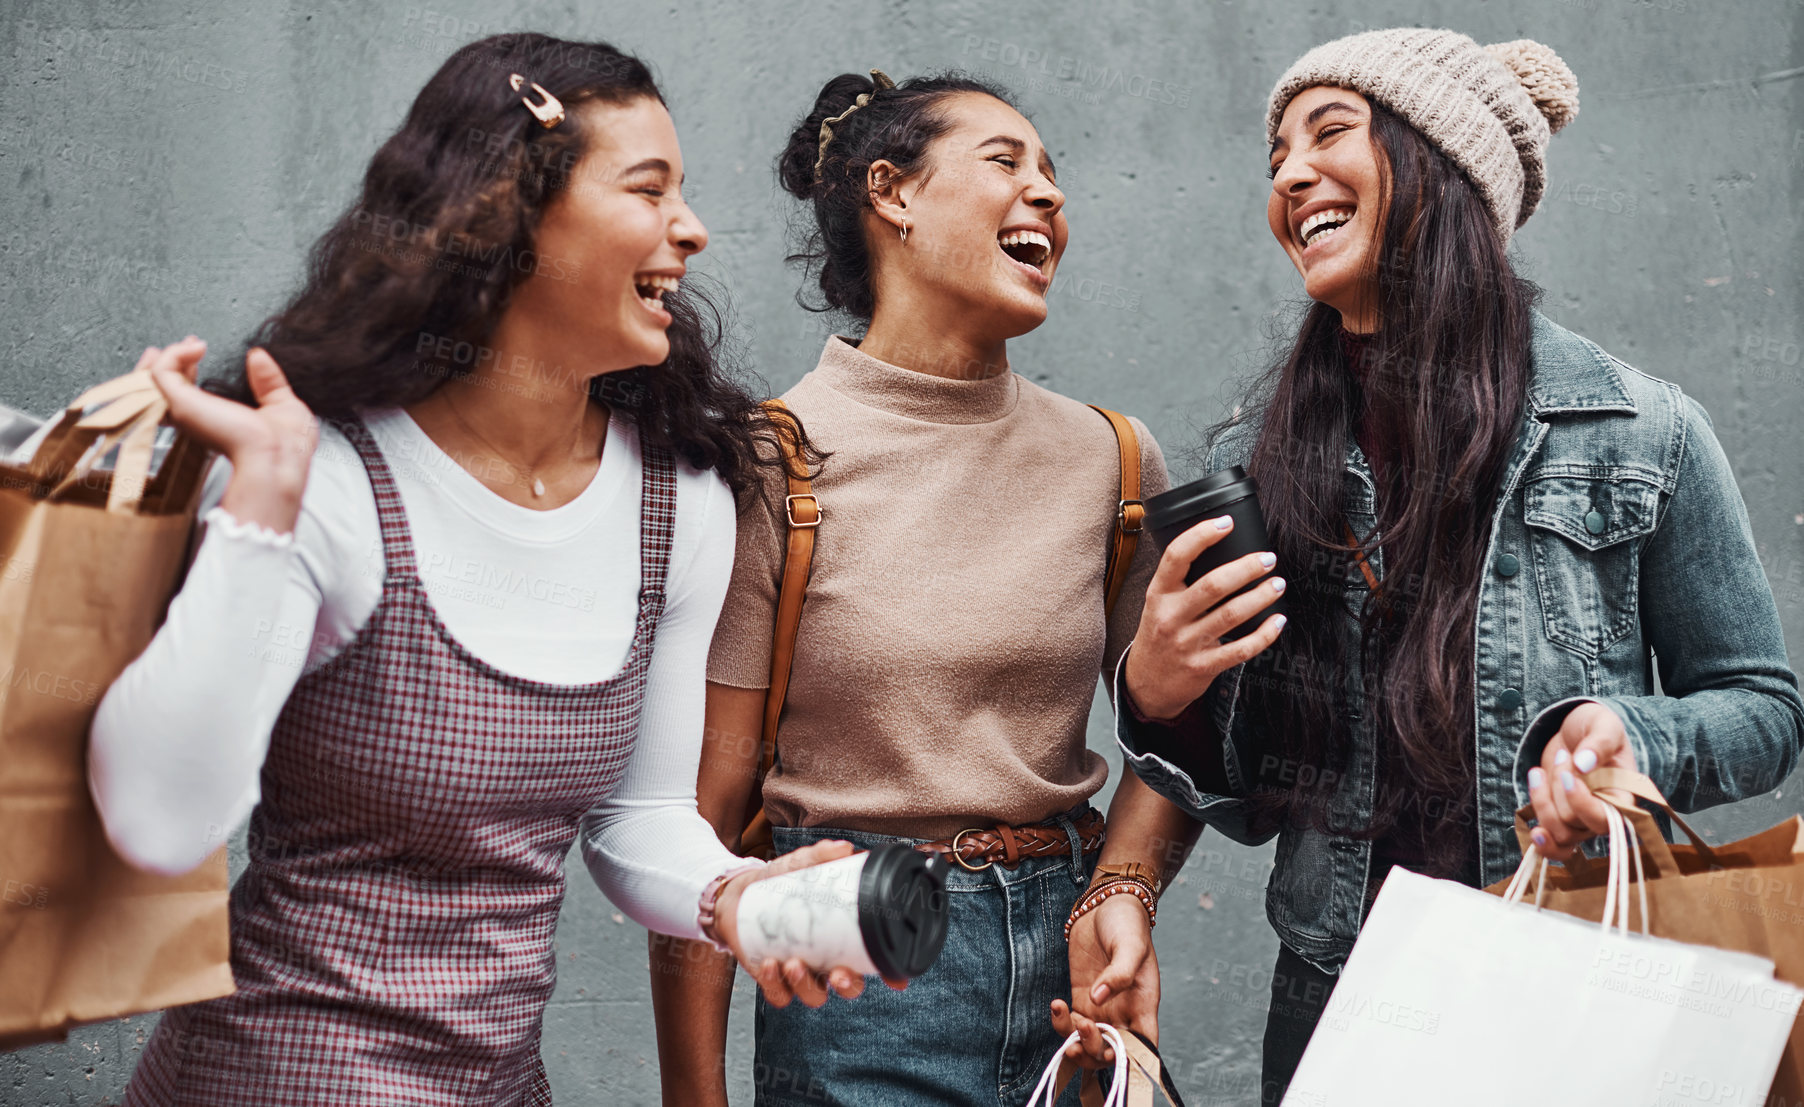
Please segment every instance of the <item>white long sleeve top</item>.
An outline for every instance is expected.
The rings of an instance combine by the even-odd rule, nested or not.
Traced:
[[[208,478],[199,551],[159,633],[103,696],[93,727],[89,758],[91,791],[115,849],[143,869],[174,873],[198,866],[248,815],[259,799],[258,777],[275,721],[299,678],[336,657],[369,619],[381,594],[385,567],[374,494],[356,450],[334,429],[323,426],[294,532],[288,536],[240,523],[217,505],[230,471],[222,460]],[[515,505],[492,492],[435,444],[404,411],[395,408],[364,417],[398,483],[427,595],[448,629],[469,651],[501,670],[538,681],[567,684],[603,681],[622,669],[634,631],[639,591],[641,455],[636,429],[625,419],[613,418],[597,474],[572,502],[544,512]],[[702,742],[706,657],[730,577],[735,541],[734,497],[719,476],[678,463],[675,527],[664,609],[648,670],[640,733],[618,788],[584,817],[580,838],[590,873],[616,906],[650,929],[698,938],[698,898],[709,880],[740,864],[697,811],[695,789]]]

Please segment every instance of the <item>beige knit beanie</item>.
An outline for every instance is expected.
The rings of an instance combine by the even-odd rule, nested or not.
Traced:
[[[1548,46],[1527,39],[1481,47],[1471,38],[1451,30],[1400,28],[1358,33],[1314,48],[1294,63],[1278,82],[1269,99],[1266,140],[1273,143],[1286,105],[1302,90],[1319,85],[1350,88],[1396,112],[1467,173],[1489,210],[1504,242],[1536,210],[1545,188],[1545,152],[1551,134],[1560,130],[1578,114],[1578,86],[1574,74]]]

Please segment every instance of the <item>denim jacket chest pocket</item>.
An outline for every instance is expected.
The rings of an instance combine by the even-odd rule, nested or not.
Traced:
[[[1573,470],[1580,467],[1563,467],[1530,475],[1524,482],[1524,515],[1545,633],[1550,641],[1591,659],[1638,629],[1639,553],[1658,522],[1660,487],[1656,480],[1621,469]]]

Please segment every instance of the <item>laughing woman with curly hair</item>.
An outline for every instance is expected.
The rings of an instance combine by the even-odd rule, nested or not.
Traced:
[[[751,493],[763,464],[754,440],[770,430],[757,405],[718,370],[710,308],[682,280],[708,234],[682,197],[683,161],[670,116],[645,64],[608,46],[523,33],[466,45],[433,76],[366,172],[361,195],[317,244],[304,288],[260,330],[232,399],[191,383],[204,347],[193,339],[144,355],[176,423],[227,457],[209,488],[199,552],[161,630],[104,697],[92,730],[91,786],[112,843],[132,863],[165,873],[194,868],[249,814],[249,867],[231,893],[233,995],[168,1011],[147,1046],[125,1098],[129,1104],[549,1103],[539,1029],[556,978],[553,936],[564,891],[564,858],[579,835],[591,873],[613,900],[647,927],[732,948],[737,896],[762,874],[724,850],[694,807],[706,655],[732,566],[736,491]],[[846,843],[824,842],[765,873],[848,854]],[[775,962],[749,965],[786,1001]]]

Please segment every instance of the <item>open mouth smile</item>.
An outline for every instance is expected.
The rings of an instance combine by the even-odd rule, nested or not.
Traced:
[[[1298,237],[1305,249],[1329,239],[1342,227],[1351,221],[1354,216],[1354,208],[1335,208],[1317,212],[1304,220],[1298,229]]]
[[[677,290],[679,283],[679,277],[660,274],[639,274],[634,277],[635,290],[642,305],[653,312],[668,319],[669,313],[662,303],[664,295]]]
[[[998,234],[998,243],[1001,250],[1011,261],[1033,277],[1038,285],[1050,282],[1044,268],[1053,256],[1052,241],[1047,234],[1037,230],[1011,229]]]

